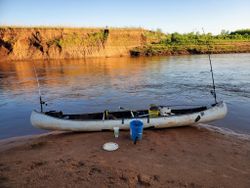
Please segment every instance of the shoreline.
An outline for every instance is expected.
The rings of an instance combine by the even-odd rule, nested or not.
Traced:
[[[242,139],[250,140],[250,134],[246,133],[238,132],[234,130],[228,128],[222,127],[217,126],[203,123],[200,123],[196,126],[192,126],[192,125],[189,127],[194,127],[198,129],[204,129],[208,131],[214,132],[220,134],[237,138]],[[49,132],[35,134],[37,133],[25,135],[20,136],[16,136],[0,139],[0,148],[2,144],[2,143],[15,142],[13,141],[19,140],[34,139],[45,136],[60,134],[66,133],[71,131],[47,131]],[[94,131],[91,133],[96,133],[101,132],[103,131]],[[167,127],[166,129],[168,129]],[[84,131],[83,133],[85,133]],[[86,133],[88,133],[87,131]]]
[[[191,127],[199,129],[203,129],[214,133],[219,134],[223,136],[228,136],[232,138],[245,140],[249,140],[250,142],[250,134],[246,134],[238,132],[235,131],[224,127],[220,127],[208,124],[201,123],[196,126],[188,126],[186,127]],[[3,147],[9,144],[11,144],[17,142],[24,142],[41,138],[42,137],[44,137],[52,135],[58,135],[67,133],[71,133],[74,134],[74,132],[66,131],[48,131],[47,133],[33,134],[26,135],[20,136],[15,136],[7,138],[0,139],[0,152],[1,152]],[[82,132],[82,134],[87,133],[100,133],[104,131],[94,131],[92,132]],[[166,130],[170,129],[172,128],[166,128]],[[111,131],[110,131],[111,133],[113,132]],[[77,131],[76,134],[78,133]]]
[[[220,132],[218,129],[212,130],[213,126],[203,125],[196,127],[185,127],[156,130],[148,130],[144,131],[143,138],[138,144],[134,145],[129,137],[129,131],[121,131],[118,139],[113,138],[113,132],[68,133],[62,132],[54,132],[38,135],[12,139],[0,140],[0,186],[14,187],[19,186],[29,187],[58,186],[79,186],[89,187],[93,186],[108,187],[121,187],[150,186],[159,187],[163,186],[168,187],[249,187],[250,183],[249,177],[250,173],[250,137],[247,135],[229,132]],[[116,152],[106,152],[102,150],[102,145],[106,142],[112,141],[118,143],[120,147]]]
[[[131,58],[156,57],[168,57],[183,56],[187,56],[209,55],[207,54],[216,55],[222,54],[224,55],[229,54],[227,55],[234,54],[249,54],[250,52],[250,48],[249,51],[245,52],[240,52],[236,51],[232,52],[223,52],[213,53],[215,52],[209,53],[179,53],[167,54],[169,53],[163,54],[145,55],[146,54],[136,55],[131,55],[113,56],[97,57],[92,57],[74,58],[58,58],[42,59],[44,58],[38,59],[29,59],[31,58],[23,59],[0,59],[0,63],[3,62],[12,62],[33,61],[51,61],[70,60],[84,60],[100,58],[108,59],[111,58],[122,58],[124,57]]]
[[[217,54],[245,54],[250,53],[250,46],[246,49],[242,49],[239,47],[238,47],[233,50],[221,50],[221,49],[209,51],[206,50],[206,51],[199,49],[190,49],[184,45],[183,49],[179,50],[176,50],[168,49],[168,47],[162,49],[158,49],[157,47],[141,47],[130,50],[130,57],[141,57],[160,56],[173,56],[192,55],[205,55],[212,54],[210,55]]]

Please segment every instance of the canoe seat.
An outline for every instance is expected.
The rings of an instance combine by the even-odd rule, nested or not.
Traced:
[[[63,112],[61,111],[49,111],[44,113],[47,115],[49,115],[55,117],[60,117],[58,118],[63,117]]]

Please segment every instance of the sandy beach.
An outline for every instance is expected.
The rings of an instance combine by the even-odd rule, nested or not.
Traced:
[[[156,130],[145,130],[143,136],[143,140],[134,145],[130,139],[128,131],[121,131],[118,139],[114,138],[112,132],[74,133],[55,133],[39,136],[35,136],[4,140],[0,141],[0,187],[150,187],[232,187],[245,188],[250,187],[250,140],[233,135],[228,135],[217,132],[213,132],[203,128],[187,127],[179,128]],[[103,144],[110,141],[114,141],[119,144],[120,148],[114,152],[107,152],[101,149]]]

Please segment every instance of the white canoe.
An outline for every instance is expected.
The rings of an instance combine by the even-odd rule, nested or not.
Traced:
[[[61,114],[56,116],[49,112],[45,113],[38,112],[34,110],[31,115],[31,124],[35,127],[48,130],[76,131],[92,131],[113,130],[114,127],[118,127],[122,130],[127,130],[133,117],[127,118],[122,118],[103,120],[102,118],[98,119],[87,119],[75,118],[78,117],[84,117],[84,114],[80,115],[65,115]],[[176,127],[208,122],[224,118],[227,113],[227,107],[224,102],[220,102],[216,104],[209,107],[196,108],[190,109],[172,110],[172,111],[171,115],[165,116],[161,116],[153,118],[146,117],[136,118],[141,120],[144,124],[144,128],[161,128]]]

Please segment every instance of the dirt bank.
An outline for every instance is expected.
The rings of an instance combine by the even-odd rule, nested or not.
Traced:
[[[139,46],[145,45],[149,39],[147,39],[145,33],[149,32],[142,29],[123,29],[79,28],[20,28],[4,27],[0,29],[0,55],[2,60],[12,60],[35,59],[57,59],[74,58],[97,57],[124,56],[130,55],[130,49]]]
[[[69,133],[50,135],[13,141],[0,142],[0,187],[108,187],[146,187],[150,186],[155,187],[239,187],[246,188],[250,186],[250,141],[237,138],[233,136],[227,136],[202,129],[187,127],[181,128],[158,130],[148,130],[144,132],[143,140],[135,146],[129,138],[129,132],[121,132],[120,137],[115,140],[111,132],[87,133]],[[105,152],[101,148],[104,143],[110,141],[116,141],[120,147],[116,152]]]

